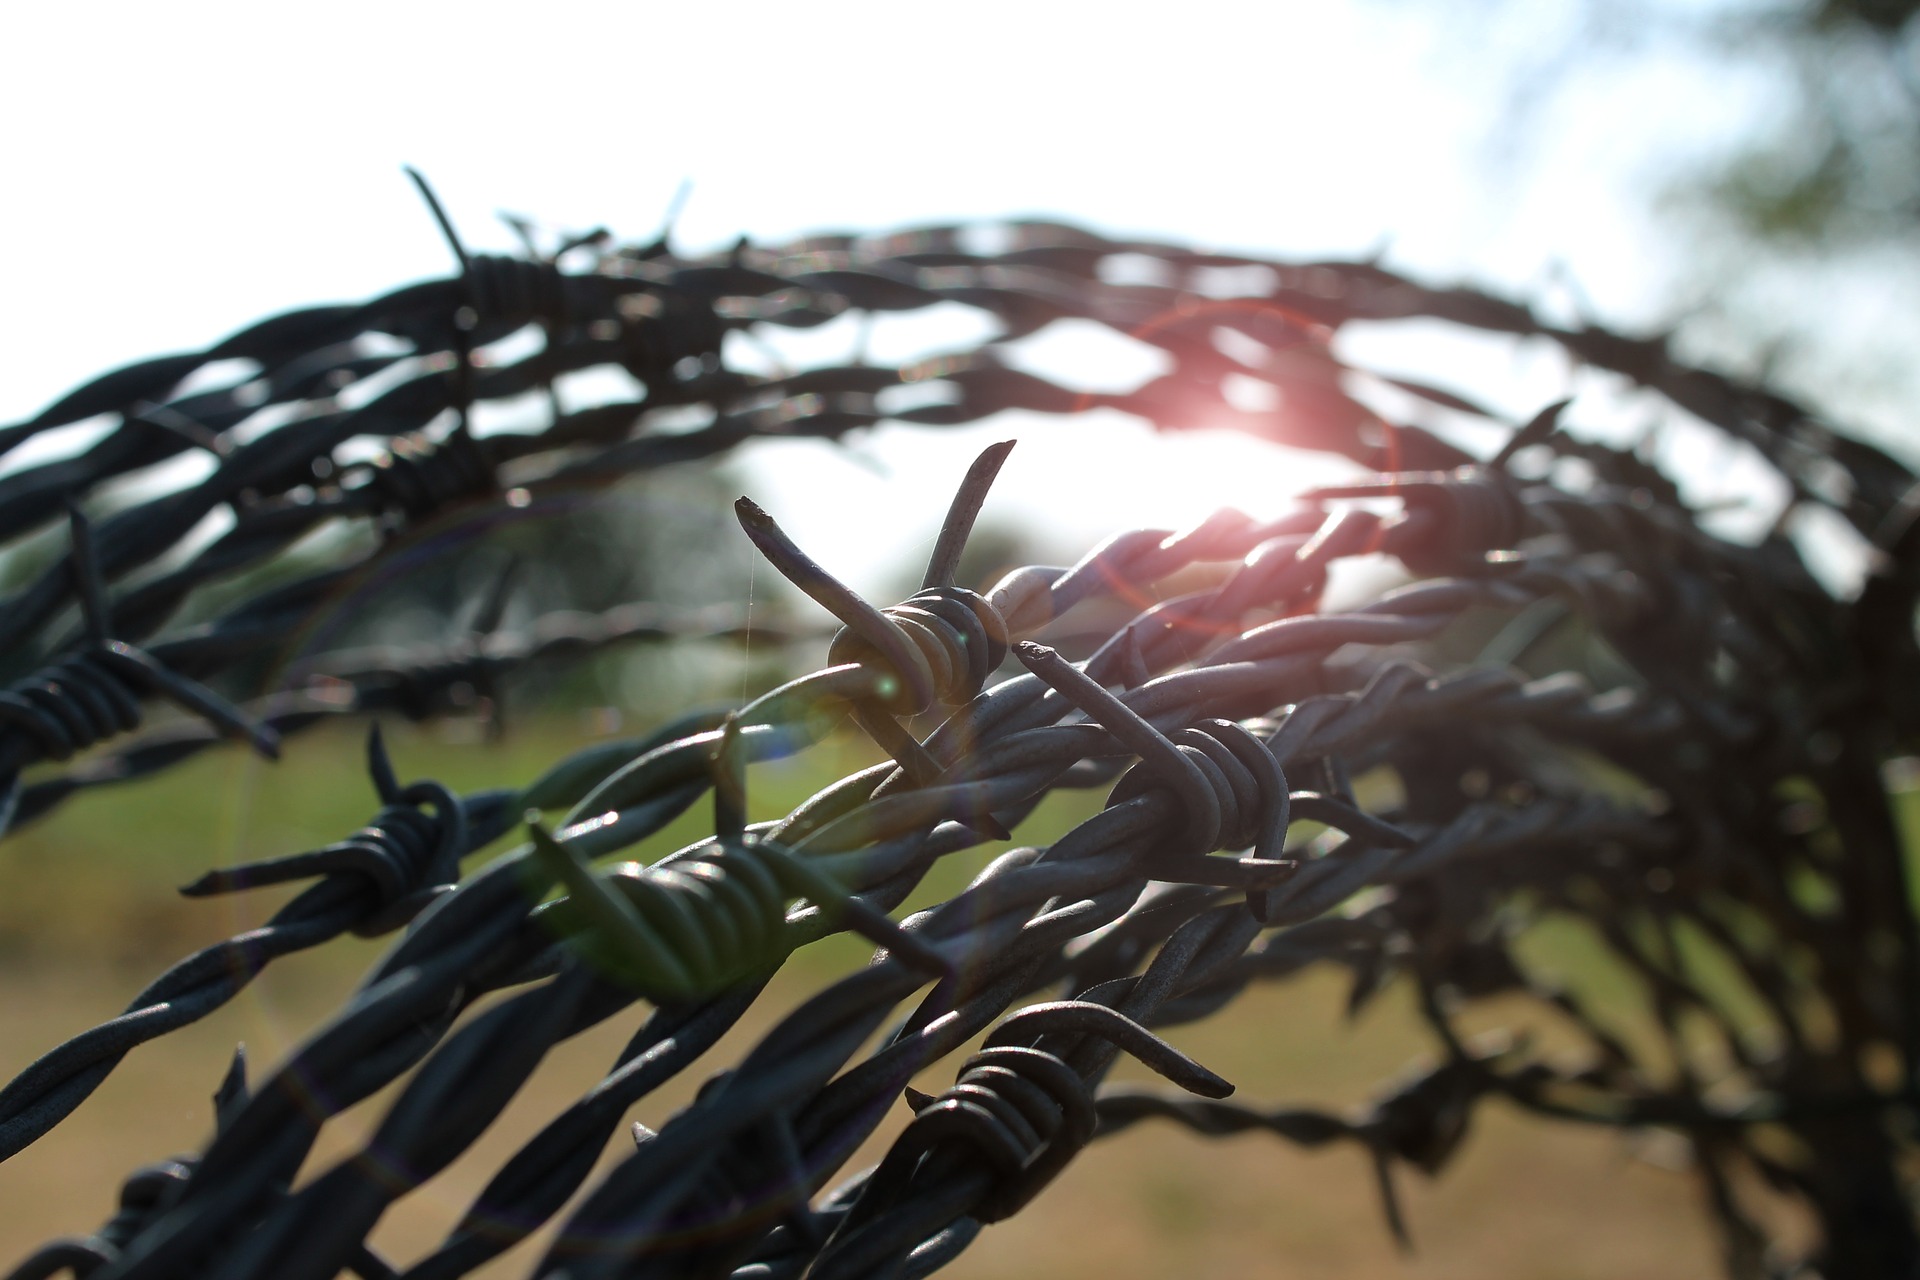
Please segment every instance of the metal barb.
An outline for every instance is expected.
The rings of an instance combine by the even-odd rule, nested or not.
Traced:
[[[1009,440],[989,446],[973,462],[953,500],[942,526],[922,580],[922,588],[953,586],[964,548],[994,480],[1017,441]]]
[[[92,535],[91,524],[78,504],[70,501],[67,505],[70,532],[72,573],[77,587],[85,633],[89,642],[96,647],[103,647],[109,642],[112,632],[111,613]]]
[[[457,260],[464,276],[471,273],[471,260],[450,218],[429,182],[419,170],[410,165],[403,166],[403,170],[426,204],[445,241]]]
[[[1888,764],[1920,743],[1920,490],[1909,466],[1774,389],[1682,364],[1662,336],[1552,326],[1524,305],[1469,288],[1430,288],[1375,263],[1302,263],[1196,250],[1030,220],[675,254],[666,245],[609,247],[571,276],[529,240],[525,259],[468,255],[436,195],[410,170],[462,272],[349,305],[287,312],[194,351],[112,370],[0,434],[9,469],[0,540],[29,538],[68,503],[73,548],[0,604],[0,642],[19,676],[0,690],[0,810],[21,821],[160,773],[224,735],[292,733],[351,714],[435,714],[459,681],[644,639],[739,637],[735,620],[646,606],[589,619],[556,614],[422,659],[319,652],[297,686],[239,711],[208,690],[317,635],[320,613],[413,542],[387,537],[316,573],[288,558],[314,528],[417,529],[479,492],[576,490],[775,436],[842,440],[887,418],[936,430],[1012,414],[1115,410],[1169,430],[1209,420],[1391,470],[1262,521],[1227,513],[1189,529],[1123,531],[1073,567],[1026,565],[983,594],[954,585],[959,557],[1006,447],[981,454],[953,499],[918,596],[876,610],[810,561],[751,503],[739,515],[759,550],[846,624],[826,663],[736,713],[685,718],[646,738],[589,744],[527,784],[466,793],[396,777],[375,734],[367,756],[384,808],[347,841],[201,881],[205,892],[307,877],[265,923],[180,959],[120,1013],[52,1048],[0,1090],[0,1160],[45,1137],[147,1041],[222,1008],[271,961],[371,927],[407,928],[340,1008],[255,1082],[232,1067],[202,1152],[135,1171],[103,1228],[35,1252],[14,1274],[297,1280],[394,1275],[365,1236],[488,1129],[555,1045],[605,1019],[629,1018],[631,1037],[607,1072],[509,1158],[413,1280],[456,1280],[543,1228],[556,1240],[536,1276],[763,1275],[833,1280],[933,1272],[1088,1150],[1151,1116],[1212,1136],[1258,1131],[1308,1147],[1347,1142],[1375,1161],[1391,1232],[1406,1235],[1394,1165],[1441,1170],[1488,1099],[1558,1122],[1679,1135],[1736,1274],[1914,1275],[1920,1256],[1913,1192],[1920,1081],[1920,931]],[[1496,398],[1350,368],[1319,351],[1348,325],[1408,322],[1542,340],[1755,456],[1786,496],[1772,531],[1728,542],[1645,448],[1566,434],[1556,404],[1509,437],[1490,463],[1365,401],[1388,387],[1497,427]],[[1360,1112],[1246,1108],[1156,1032],[1227,1010],[1251,987],[1320,964],[1351,973],[1350,1009],[1406,977],[1443,1057]],[[978,348],[894,369],[869,351],[806,367],[729,368],[734,337],[949,305],[997,325]],[[1130,391],[1099,393],[1009,366],[998,344],[1062,319],[1101,324],[1167,354],[1168,371]],[[821,707],[842,707],[895,761],[855,773],[771,824],[750,824],[744,774],[827,733]],[[476,441],[470,415],[611,362],[651,392]],[[1603,1002],[1545,982],[1522,944],[1540,919],[1579,926],[1630,980]],[[948,881],[961,856],[1066,789],[1113,784],[1104,809],[1042,847],[1009,848]],[[1813,577],[1787,533],[1815,511],[1873,546],[1857,597],[1839,601]],[[770,976],[796,948],[841,930],[889,953],[818,983],[788,1009]],[[132,499],[96,532],[76,513],[187,448],[206,450],[210,478]],[[1280,392],[1285,414],[1228,404],[1211,339],[1229,330],[1276,357],[1236,366]],[[1326,607],[1329,576],[1368,556],[1395,558],[1411,580],[1352,610]],[[1160,1097],[1091,1084],[1130,1046],[1206,1094]],[[1551,1056],[1514,1037],[1497,1056],[1465,1043],[1488,1003],[1556,1027]],[[1471,662],[1475,636],[1521,637],[1550,610],[1565,616],[1522,673]],[[454,880],[535,801],[576,820]],[[903,1095],[915,1114],[874,1171],[826,1186]],[[42,464],[15,452],[39,434],[95,418],[110,424],[102,445]],[[1591,470],[1579,493],[1504,472],[1534,442]],[[1764,1184],[1805,1212],[1807,1241],[1771,1240],[1748,1200]],[[269,584],[194,627],[167,630],[196,592],[237,580]],[[520,322],[543,326],[542,350],[481,364],[471,346]],[[1033,675],[986,688],[1011,639],[1045,628],[1059,643],[1018,651]],[[611,1168],[601,1158],[641,1103],[668,1117]],[[657,842],[713,788],[712,828],[671,853]],[[365,1142],[329,1138],[343,1108],[385,1093]],[[1262,297],[1217,299],[1208,274],[1258,270]],[[907,1088],[920,1070],[963,1055],[954,1086],[932,1096]],[[722,1082],[667,1108],[663,1087],[718,1068]],[[192,717],[135,732],[154,697],[175,699]],[[346,438],[388,445],[389,467],[343,459]],[[1154,284],[1110,284],[1118,258],[1155,265]],[[225,511],[234,524],[198,552],[180,541]],[[451,404],[462,425],[432,448],[422,426]],[[1399,781],[1356,801],[1346,769]],[[1334,829],[1282,855],[1295,819]],[[1070,460],[1050,482],[1062,502],[1085,477]],[[501,620],[500,583],[477,610],[483,634]]]
[[[1544,442],[1557,431],[1559,417],[1571,403],[1571,397],[1549,404],[1512,435],[1489,462],[1489,468],[1504,469],[1515,454],[1527,447]]]

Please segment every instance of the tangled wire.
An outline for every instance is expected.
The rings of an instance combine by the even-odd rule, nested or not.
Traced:
[[[216,455],[209,478],[118,511],[0,608],[0,649],[22,672],[6,730],[78,719],[71,740],[30,732],[10,769],[102,742],[93,758],[22,782],[15,821],[182,758],[225,732],[288,733],[335,712],[389,708],[542,652],[537,637],[401,665],[344,653],[307,659],[352,694],[326,713],[289,704],[298,689],[202,689],[301,629],[349,580],[449,503],[492,503],[721,453],[761,434],[836,437],[886,418],[943,427],[1003,412],[1117,408],[1170,428],[1200,418],[1353,459],[1377,476],[1305,494],[1287,515],[1120,533],[1070,567],[1026,566],[977,591],[956,580],[961,553],[1009,446],[989,448],[963,480],[916,594],[878,609],[802,551],[767,511],[742,499],[739,524],[771,566],[840,621],[824,667],[722,713],[677,720],[648,738],[587,746],[530,783],[469,794],[396,779],[376,739],[369,755],[380,811],[364,831],[309,855],[209,873],[194,893],[318,877],[265,926],[181,961],[117,1016],[46,1054],[0,1092],[0,1158],[45,1139],[138,1044],[217,1008],[272,959],[350,931],[404,931],[342,1008],[255,1082],[236,1058],[202,1151],[131,1175],[114,1219],[19,1262],[12,1278],[463,1276],[547,1226],[537,1276],[869,1277],[925,1276],[1028,1203],[1084,1149],[1147,1120],[1367,1150],[1397,1234],[1394,1167],[1443,1168],[1486,1099],[1575,1123],[1673,1131],[1687,1141],[1733,1276],[1891,1277],[1920,1269],[1912,1176],[1920,1095],[1920,949],[1908,863],[1882,773],[1920,734],[1920,501],[1907,468],[1775,394],[1676,362],[1662,342],[1549,324],[1514,302],[1411,283],[1374,264],[1285,264],[1018,222],[993,253],[955,226],[690,257],[585,236],[528,261],[468,256],[436,205],[463,272],[364,303],[277,316],[211,348],[115,371],[0,435],[0,453],[53,426],[111,413],[118,423],[87,453],[0,477],[0,535],[25,535],[114,477],[191,447]],[[1716,535],[1655,458],[1573,431],[1560,404],[1512,425],[1450,389],[1364,376],[1334,351],[1342,326],[1419,318],[1550,341],[1754,451],[1787,494],[1780,516],[1745,542]],[[1398,978],[1414,990],[1440,1059],[1360,1113],[1226,1100],[1233,1087],[1160,1034],[1315,964],[1351,970],[1356,1004]],[[507,1160],[438,1249],[402,1264],[366,1243],[382,1214],[469,1148],[557,1043],[640,1005],[646,1012],[609,1073]],[[726,334],[953,303],[986,312],[1001,332],[978,348],[920,364],[742,372],[724,360]],[[872,941],[875,959],[804,1001],[602,1176],[593,1171],[633,1106],[687,1069],[749,1011],[789,953],[838,930]],[[371,521],[381,535],[363,563],[296,578],[141,651],[149,677],[95,698],[77,672],[103,650],[109,582],[118,633],[144,642],[199,590],[274,559],[325,521]],[[1011,368],[1001,346],[1066,317],[1099,323],[1160,348],[1171,370],[1129,392],[1092,393]],[[769,823],[746,820],[752,766],[805,751],[847,721],[887,756]],[[1514,942],[1544,920],[1579,922],[1639,982],[1636,1008],[1603,1008],[1529,970]],[[1840,599],[1811,577],[1789,533],[1801,510],[1837,515],[1867,549],[1863,587]],[[1579,1037],[1573,1054],[1466,1036],[1465,1011],[1492,996],[1531,1000]],[[297,1178],[330,1118],[399,1079],[401,1091],[358,1150]],[[1023,822],[1057,789],[1107,787],[1105,808],[1047,846],[1018,843]],[[1756,1181],[1799,1200],[1819,1229],[1803,1257],[1768,1237],[1749,1203]],[[894,919],[941,858],[1014,839],[953,898]],[[567,410],[556,379],[612,363],[645,388],[633,402]],[[612,861],[711,795],[713,834],[647,865]],[[551,410],[538,430],[475,434],[474,407],[544,388]],[[1350,607],[1326,603],[1341,565],[1389,559],[1400,584]],[[631,618],[587,626],[564,650],[729,626]],[[155,690],[209,719],[117,741]],[[874,1168],[842,1169],[902,1097],[912,1117]],[[176,392],[186,374],[237,357],[256,370],[224,390]],[[1173,1091],[1102,1083],[1123,1052],[1165,1077]],[[924,1067],[978,1043],[938,1096],[909,1087]],[[233,525],[196,553],[159,559],[215,509]],[[1249,378],[1278,389],[1279,409],[1237,408],[1230,385]],[[524,822],[527,841],[462,873],[460,863]],[[540,349],[496,364],[488,346],[529,329]],[[69,601],[93,620],[77,643],[51,629]],[[1119,261],[1150,264],[1155,284],[1111,283]],[[367,436],[388,446],[371,465],[335,456]],[[1367,397],[1386,381],[1408,407],[1397,422]],[[1471,422],[1504,428],[1496,448],[1470,451]]]

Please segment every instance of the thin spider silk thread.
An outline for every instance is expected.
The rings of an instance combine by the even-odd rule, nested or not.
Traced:
[[[747,702],[751,670],[751,649],[755,579],[757,568],[757,559],[750,556],[748,560],[748,576],[745,618],[745,633],[742,656],[742,679],[739,703],[744,706]]]

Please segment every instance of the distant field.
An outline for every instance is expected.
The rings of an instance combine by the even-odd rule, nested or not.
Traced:
[[[1456,1164],[1435,1182],[1404,1173],[1401,1184],[1418,1252],[1400,1257],[1382,1226],[1368,1160],[1352,1148],[1306,1153],[1257,1135],[1212,1143],[1151,1123],[1089,1150],[1027,1213],[990,1229],[949,1275],[1154,1278],[1167,1276],[1648,1278],[1696,1276],[1716,1268],[1716,1253],[1687,1176],[1635,1157],[1612,1135],[1543,1124],[1491,1106]],[[286,894],[191,902],[170,891],[209,866],[313,846],[348,834],[376,809],[351,733],[326,731],[297,741],[277,767],[231,752],[214,753],[150,782],[95,795],[0,846],[0,1076],[10,1076],[58,1040],[119,1011],[147,979],[185,952],[262,920]],[[90,1231],[110,1214],[121,1177],[134,1166],[202,1143],[210,1126],[209,1098],[235,1042],[246,1041],[258,1077],[332,1009],[385,944],[347,939],[279,963],[231,1005],[195,1027],[140,1048],[62,1128],[0,1168],[0,1266],[54,1234]],[[1241,1099],[1259,1103],[1357,1104],[1428,1051],[1402,990],[1391,990],[1351,1025],[1342,1017],[1342,975],[1317,973],[1250,992],[1221,1015],[1170,1037],[1239,1085]],[[559,1048],[485,1139],[434,1183],[399,1203],[373,1240],[402,1261],[431,1248],[507,1154],[601,1075],[642,1015],[635,1010]],[[389,735],[402,778],[429,773],[457,788],[525,782],[589,734],[579,721],[523,721],[504,743],[491,748],[402,727]],[[805,993],[865,960],[865,947],[836,938],[795,957],[744,1025],[711,1055],[727,1062]],[[754,817],[771,817],[867,759],[852,743],[832,741],[799,760],[754,770]],[[334,1122],[309,1168],[321,1170],[358,1145],[392,1097],[389,1090]],[[1037,841],[1098,806],[1096,795],[1059,796],[1020,834]],[[632,1116],[658,1127],[706,1073],[696,1068]],[[981,852],[942,868],[925,892],[950,894],[990,855]],[[651,857],[706,829],[699,809],[658,840]],[[481,1274],[523,1274],[538,1240]],[[1576,938],[1546,943],[1572,969],[1583,967]],[[939,1064],[919,1083],[932,1091],[951,1083],[953,1065]]]

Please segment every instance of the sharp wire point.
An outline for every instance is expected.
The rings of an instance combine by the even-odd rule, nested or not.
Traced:
[[[1690,1142],[1706,1205],[1746,1271],[1802,1272],[1857,1249],[1861,1276],[1911,1272],[1920,1098],[1920,916],[1900,829],[1920,734],[1920,482],[1894,447],[1850,434],[1780,388],[1683,363],[1688,334],[1620,333],[1468,287],[1430,288],[1373,262],[1274,261],[1024,219],[672,253],[682,182],[656,245],[623,245],[509,218],[525,256],[469,255],[436,192],[408,169],[461,274],[252,323],[201,349],[118,367],[0,432],[0,538],[20,554],[0,623],[0,836],[66,805],[93,806],[131,859],[159,837],[131,789],[228,737],[273,755],[282,736],[356,716],[379,808],[330,842],[206,871],[183,895],[287,889],[0,1087],[0,1161],[41,1140],[145,1044],[232,1003],[267,965],[347,936],[397,935],[342,1003],[270,1065],[235,1050],[199,1151],[130,1172],[108,1225],[33,1254],[19,1273],[345,1272],[396,1280],[364,1230],[401,1218],[421,1177],[465,1157],[558,1043],[611,1018],[634,1032],[609,1071],[512,1155],[418,1275],[467,1271],[551,1228],[539,1273],[882,1275],[929,1272],[1136,1121],[1363,1150],[1379,1182],[1387,1235],[1408,1242],[1401,1167],[1441,1172],[1486,1104]],[[509,610],[516,560],[420,650],[381,645],[389,610],[437,603],[436,557],[496,528],[518,546],[586,490],[775,439],[823,441],[874,467],[867,429],[890,420],[939,429],[1119,409],[1164,429],[1221,424],[1379,467],[1258,520],[1229,510],[1185,529],[1125,529],[1071,565],[1023,564],[983,591],[960,566],[1012,441],[979,451],[959,483],[895,466],[889,480],[920,520],[943,519],[917,592],[876,608],[742,498],[741,530],[647,527],[646,598],[593,614],[560,607],[578,541],[528,553],[529,588]],[[758,609],[733,711],[678,712],[718,668],[680,665],[636,711],[674,720],[615,738],[621,711],[596,694],[592,730],[542,773],[469,791],[395,774],[382,726],[484,704],[496,729],[515,672],[607,654],[630,643],[740,642],[739,611],[682,610],[717,531],[843,622],[817,662],[806,629]],[[1396,982],[1443,1055],[1357,1112],[1230,1103],[1232,1084],[1164,1039],[1267,980],[1327,965],[1351,976],[1350,1016]],[[1574,424],[1552,403],[1489,449],[1511,402],[1364,368],[1334,335],[1406,321],[1558,350],[1569,387],[1618,384]],[[1166,356],[1164,370],[1128,393],[1087,393],[1011,357],[1021,339],[1057,323],[1102,325]],[[1053,450],[1023,488],[1051,524],[1118,492],[1104,441]],[[1532,971],[1532,928],[1570,924],[1635,981],[1578,998]],[[887,317],[957,306],[998,323],[982,342],[889,368]],[[913,558],[910,525],[783,476],[780,505],[842,506],[874,550]],[[854,325],[852,358],[751,360],[760,336]],[[23,861],[115,878],[66,827],[21,839]],[[1746,1206],[1756,1170],[1819,1228],[1774,1240]],[[1467,1034],[1497,1003],[1552,1020],[1550,1043]],[[303,1177],[343,1109],[380,1093],[383,1119]],[[898,1095],[912,1111],[869,1173],[840,1172]],[[618,367],[634,384],[607,403],[575,405],[569,379]],[[614,1169],[599,1169],[608,1138],[641,1109],[662,1119]],[[35,872],[9,887],[12,918],[57,923]],[[1759,496],[1741,537],[1707,516],[1730,486]],[[870,944],[866,967],[798,956],[832,936]],[[1227,393],[1235,364],[1281,393],[1271,410]],[[1826,524],[1860,554],[1853,577],[1822,563]],[[286,836],[294,806],[253,804],[261,842]],[[769,634],[795,670],[756,699]],[[103,917],[85,941],[106,955],[141,941]],[[1143,505],[1180,479],[1151,463],[1135,475]],[[953,1086],[929,1095],[909,1083],[958,1056]],[[1538,480],[1509,465],[1527,448],[1557,460]],[[1165,1083],[1113,1084],[1123,1054]],[[289,782],[317,790],[335,776],[304,761]],[[1368,405],[1379,394],[1411,407],[1399,426]],[[1013,827],[1051,842],[987,850]],[[462,879],[463,859],[512,844]]]
[[[463,243],[433,188],[421,172],[409,165],[402,168],[426,204],[445,241],[458,261],[463,274],[471,272],[471,260]]]

